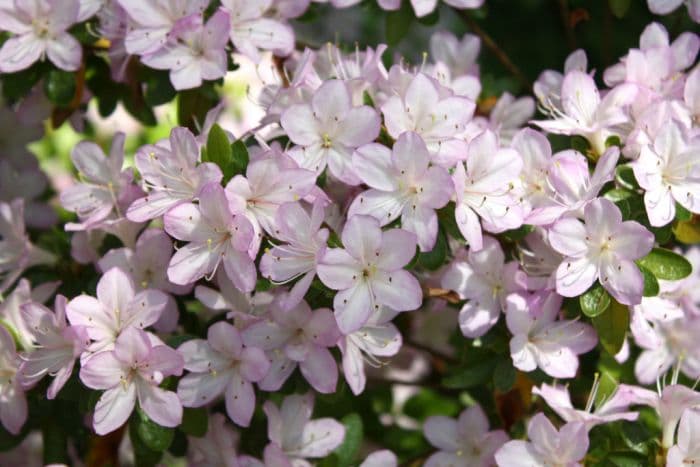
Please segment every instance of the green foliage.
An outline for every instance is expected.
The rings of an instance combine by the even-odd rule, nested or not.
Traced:
[[[130,424],[134,426],[134,432],[139,440],[150,450],[156,452],[160,452],[164,451],[169,447],[173,440],[175,429],[164,427],[151,420],[145,412],[139,407],[132,415]]]
[[[591,288],[579,297],[580,305],[582,311],[586,316],[595,317],[605,312],[610,305],[611,298],[608,292],[600,284],[597,280]]]
[[[618,353],[622,347],[629,325],[630,319],[628,307],[617,302],[613,298],[608,308],[602,313],[592,318],[592,322],[598,334],[599,339],[602,346],[609,354],[614,355]]]
[[[646,256],[636,262],[651,272],[657,279],[668,280],[679,280],[689,276],[692,271],[692,265],[682,256],[669,250],[660,248],[655,248]]]

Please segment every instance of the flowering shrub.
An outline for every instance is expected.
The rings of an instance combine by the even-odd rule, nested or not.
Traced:
[[[640,26],[617,62],[601,60],[573,46],[596,20],[596,8],[576,0],[553,3],[470,0],[352,1],[265,0],[0,0],[0,464],[302,466],[390,466],[690,465],[700,461],[700,292],[700,68],[697,64],[700,38],[690,30],[700,18],[700,1],[604,2],[603,34],[611,35],[611,24]],[[524,72],[489,33],[518,9],[562,16],[548,38],[563,31],[571,50],[560,72],[536,60]],[[315,46],[328,24],[342,26],[338,14],[373,27],[384,17],[386,45],[371,30],[352,51],[345,42]],[[421,57],[399,45],[414,47],[424,41],[431,49]],[[412,34],[417,25],[434,29],[428,40]],[[505,34],[528,46],[519,30]],[[603,55],[616,48],[604,42]]]

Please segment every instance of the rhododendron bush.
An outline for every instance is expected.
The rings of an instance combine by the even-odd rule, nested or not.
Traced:
[[[451,0],[0,0],[0,464],[396,467],[400,466],[679,466],[700,463],[700,168],[700,49],[698,1]]]

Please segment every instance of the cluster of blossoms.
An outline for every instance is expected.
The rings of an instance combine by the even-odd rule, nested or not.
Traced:
[[[491,108],[483,105],[478,65],[479,37],[438,32],[431,38],[431,59],[419,67],[383,64],[384,45],[347,54],[330,43],[324,50],[296,50],[288,20],[304,14],[310,1],[223,0],[212,10],[208,0],[0,1],[0,29],[13,33],[0,48],[0,73],[19,72],[45,56],[60,70],[79,69],[82,47],[68,31],[75,24],[96,17],[100,35],[108,40],[113,76],[121,76],[131,54],[149,68],[168,70],[175,89],[195,88],[228,73],[230,48],[257,61],[268,51],[282,57],[280,83],[266,85],[259,99],[266,115],[254,134],[234,135],[217,124],[221,108],[211,110],[196,132],[179,125],[163,140],[137,148],[130,164],[123,133],[115,134],[108,154],[95,142],[81,141],[70,152],[78,176],[60,186],[60,205],[74,217],[63,226],[71,235],[71,259],[100,275],[89,291],[68,296],[55,293],[60,284],[46,281],[34,287],[22,274],[56,264],[55,255],[30,238],[26,228],[50,229],[58,219],[41,198],[47,182],[25,145],[41,136],[42,102],[0,107],[0,117],[13,121],[11,135],[0,134],[0,294],[0,423],[10,434],[20,434],[28,418],[27,395],[40,391],[53,401],[70,381],[98,392],[86,423],[98,436],[118,432],[130,418],[144,417],[164,428],[183,426],[185,410],[202,408],[209,418],[205,436],[189,436],[188,456],[196,465],[299,466],[330,455],[348,440],[347,425],[328,417],[313,418],[315,394],[330,395],[346,384],[355,396],[367,391],[368,379],[387,377],[386,360],[426,347],[400,320],[428,312],[460,331],[466,354],[488,347],[490,335],[504,338],[512,367],[542,383],[531,390],[564,422],[558,429],[542,411],[527,422],[527,440],[513,439],[505,429],[490,430],[488,414],[476,403],[454,418],[438,415],[426,418],[422,433],[432,447],[424,459],[427,466],[580,465],[589,449],[589,432],[596,426],[640,417],[634,406],[648,406],[658,414],[668,466],[700,462],[700,393],[683,382],[700,378],[700,249],[672,250],[674,239],[691,244],[700,205],[700,68],[696,64],[700,38],[689,31],[672,40],[659,22],[648,25],[635,48],[600,75],[606,87],[600,90],[582,49],[570,54],[563,71],[545,70],[534,85],[534,98],[502,94]],[[633,359],[636,384],[618,384],[602,399],[597,378],[584,409],[575,409],[567,387],[557,381],[579,375],[580,356],[604,351],[620,363]],[[253,454],[236,441],[256,420],[266,418],[269,443]],[[363,467],[398,465],[396,454],[380,449],[367,456]],[[573,136],[576,149],[554,150],[547,135]],[[416,16],[429,15],[438,1],[412,1]],[[682,3],[648,1],[654,12],[665,13]],[[445,0],[454,8],[479,8],[483,1]],[[447,343],[449,335],[429,335],[429,350]],[[400,1],[378,1],[385,10],[399,9]],[[196,312],[207,326],[186,324]],[[359,2],[331,0],[339,9]],[[697,2],[689,1],[690,14],[699,15]],[[43,306],[55,295],[53,310]]]

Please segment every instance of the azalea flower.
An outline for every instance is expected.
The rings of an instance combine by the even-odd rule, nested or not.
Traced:
[[[175,393],[158,387],[166,376],[182,374],[183,359],[176,351],[165,345],[153,345],[145,332],[131,326],[118,337],[113,350],[98,353],[88,360],[80,369],[80,379],[87,387],[104,391],[96,404],[93,419],[93,428],[98,435],[104,435],[117,429],[126,422],[138,400],[139,406],[154,423],[167,427],[175,427],[181,423],[183,410],[179,399]]]
[[[358,467],[396,467],[398,464],[398,459],[394,453],[386,449],[382,450],[376,451],[367,456],[367,457]]]
[[[483,248],[477,251],[470,249],[465,259],[457,259],[448,266],[442,276],[441,286],[446,289],[456,291],[461,300],[468,300],[461,309],[459,316],[459,325],[462,332],[466,337],[473,338],[483,336],[497,322],[501,312],[506,306],[506,298],[510,293],[524,290],[526,278],[516,261],[505,262],[505,255],[498,241],[491,237],[487,236],[483,238]]]
[[[554,249],[565,256],[556,273],[556,284],[557,292],[566,297],[574,297],[582,294],[597,280],[618,302],[628,305],[641,303],[643,287],[643,276],[633,261],[644,256],[651,251],[654,244],[654,236],[640,224],[634,221],[623,221],[620,211],[610,200],[598,198],[587,205],[584,212],[584,224],[573,218],[562,219],[553,225],[549,232],[549,241]]]
[[[530,441],[514,440],[508,442],[499,449],[494,456],[499,467],[529,467],[535,465],[549,465],[582,466],[579,462],[583,459],[589,446],[589,440],[585,424],[581,422],[569,422],[558,431],[551,423],[543,413],[537,413],[528,424],[527,431]]]
[[[188,461],[195,465],[206,467],[240,467],[244,466],[243,462],[240,462],[237,454],[236,445],[239,435],[226,422],[225,416],[220,413],[211,413],[208,418],[208,425],[206,434],[202,437],[192,436],[188,437]]]
[[[120,269],[115,267],[104,273],[97,284],[96,297],[83,294],[69,301],[66,307],[66,314],[72,326],[82,326],[86,328],[87,334],[94,342],[87,347],[88,352],[98,352],[113,349],[115,342],[124,331],[132,327],[143,329],[155,323],[159,318],[167,302],[167,296],[161,291],[150,289],[146,289],[138,293],[131,277]]]
[[[285,310],[280,306],[281,299],[272,305],[269,317],[253,323],[242,331],[245,346],[256,347],[270,352],[272,366],[266,376],[259,384],[262,389],[272,391],[277,390],[291,374],[298,365],[304,378],[320,393],[331,393],[335,391],[338,374],[337,363],[328,349],[336,345],[340,336],[331,310],[324,308],[312,311],[308,304],[302,300],[293,309]]]
[[[198,205],[187,203],[181,204],[168,211],[164,217],[165,230],[175,238],[189,242],[178,250],[171,259],[168,269],[168,277],[173,283],[183,285],[192,283],[206,275],[212,276],[222,262],[227,275],[241,291],[246,292],[253,290],[256,280],[256,269],[248,250],[254,235],[253,228],[249,220],[243,214],[235,215],[231,213],[223,188],[217,183],[210,183],[201,188]]]
[[[206,405],[225,392],[226,413],[239,426],[248,426],[252,417],[255,406],[255,393],[252,383],[260,381],[268,372],[270,365],[263,351],[255,347],[244,347],[240,333],[235,327],[225,322],[218,322],[209,327],[206,340],[198,339],[190,340],[181,345],[178,350],[185,358],[184,368],[191,372],[179,381],[177,394],[185,407],[198,407]]]
[[[376,139],[380,129],[380,119],[375,110],[368,106],[353,107],[349,88],[345,82],[338,80],[328,80],[313,95],[310,104],[300,104],[291,106],[281,115],[280,124],[292,142],[300,147],[291,149],[290,154],[302,168],[308,169],[320,174],[328,166],[332,175],[347,183],[355,185],[360,182],[351,167],[351,158],[353,150]]]
[[[540,396],[565,422],[583,422],[589,431],[595,426],[620,420],[637,421],[639,414],[628,410],[628,406],[633,402],[626,398],[625,391],[619,392],[617,390],[593,410],[593,404],[596,397],[599,385],[599,380],[597,376],[586,406],[585,410],[575,409],[571,401],[567,387],[559,385],[549,385],[545,383],[532,389],[533,394]]]
[[[652,13],[662,15],[667,15],[685,3],[685,4],[692,19],[696,22],[700,22],[700,2],[697,0],[647,0],[648,6]]]
[[[425,422],[423,429],[425,436],[431,444],[440,450],[428,458],[425,464],[426,467],[440,467],[448,465],[456,467],[488,467],[494,464],[494,453],[509,440],[506,432],[502,430],[489,431],[489,422],[480,406],[476,405],[462,411],[457,420],[443,416],[431,416]]]
[[[199,156],[199,147],[193,134],[187,128],[177,127],[171,130],[169,140],[153,145],[147,145],[140,148],[135,155],[135,164],[149,191],[147,195],[134,201],[129,207],[126,217],[135,222],[142,222],[159,217],[175,206],[194,200],[205,185],[209,183],[219,183],[223,176],[220,169],[216,164],[208,162],[197,164]]]
[[[152,68],[170,70],[170,79],[175,89],[180,90],[195,88],[201,86],[203,80],[215,80],[223,77],[227,71],[227,54],[225,48],[229,40],[230,16],[226,11],[220,9],[205,22],[201,14],[194,14],[181,19],[174,26],[168,36],[168,40],[162,47],[151,53],[144,55],[141,59],[143,63]]]
[[[668,450],[667,457],[667,467],[678,467],[700,463],[700,432],[698,432],[700,425],[700,413],[696,410],[687,409],[683,412],[678,429],[677,443]]]
[[[324,215],[324,209],[319,201],[313,204],[311,215],[298,203],[286,203],[280,206],[275,217],[276,230],[274,236],[287,244],[275,245],[262,256],[260,263],[260,271],[263,276],[277,283],[283,283],[299,278],[286,297],[283,307],[291,308],[301,301],[308,290],[316,274],[318,263],[325,253],[329,230],[321,227]]]
[[[564,78],[561,90],[561,99],[562,111],[555,108],[549,109],[554,118],[550,120],[537,120],[532,122],[546,131],[557,134],[580,135],[587,139],[598,156],[606,150],[605,143],[609,136],[618,135],[613,127],[629,122],[630,118],[625,111],[625,106],[629,105],[636,96],[636,86],[629,84],[622,84],[610,91],[601,99],[599,91],[592,77],[582,71],[572,70]]]
[[[348,216],[359,214],[369,215],[376,218],[383,227],[401,216],[401,224],[404,229],[415,234],[421,251],[430,251],[435,246],[438,230],[438,221],[435,210],[441,208],[447,204],[454,190],[451,178],[446,169],[438,166],[430,166],[430,157],[424,142],[417,133],[406,132],[401,134],[391,150],[382,145],[374,143],[360,147],[353,155],[353,167],[359,178],[371,188],[357,196],[349,208]]]
[[[397,311],[406,311],[418,309],[422,301],[422,293],[419,282],[409,272],[402,269],[414,257],[416,245],[416,236],[405,230],[395,228],[382,233],[378,221],[372,217],[361,215],[355,215],[348,220],[342,232],[342,240],[345,248],[332,248],[327,250],[317,268],[318,275],[322,282],[331,289],[340,291],[334,296],[334,312],[340,331],[345,334],[358,330],[367,322],[372,313],[384,305]]]
[[[53,400],[71,376],[76,358],[82,354],[90,343],[86,328],[82,326],[67,326],[65,312],[67,300],[64,296],[58,295],[55,300],[55,313],[39,303],[33,302],[24,303],[21,307],[23,317],[37,345],[34,349],[22,355],[22,362],[18,372],[22,386],[27,389],[31,387],[42,378],[48,374],[54,377],[47,391],[47,399]]]
[[[35,1],[15,0],[5,0],[0,5],[0,30],[8,31],[14,34],[0,47],[0,73],[13,73],[28,68],[34,63],[47,57],[56,67],[68,71],[74,71],[79,68],[82,57],[82,46],[68,31],[72,25],[79,21],[78,17],[80,6],[79,0],[63,0],[59,2],[44,0]]]
[[[292,463],[303,465],[306,458],[321,458],[328,455],[343,442],[345,435],[345,429],[343,425],[331,418],[311,419],[314,401],[312,393],[301,395],[286,396],[280,407],[269,401],[265,402],[263,409],[268,419],[268,435],[271,442],[265,449],[265,465],[288,465]]]
[[[522,157],[512,148],[500,148],[496,135],[487,129],[469,143],[466,162],[457,164],[453,177],[457,201],[455,216],[459,230],[469,243],[471,249],[478,251],[483,247],[482,223],[485,230],[496,233],[521,227],[525,213],[516,188],[523,164]]]
[[[0,325],[0,371],[2,371],[2,378],[0,378],[0,393],[2,396],[0,399],[0,422],[5,429],[15,435],[19,434],[27,419],[28,411],[27,403],[24,391],[17,375],[21,361],[16,352],[14,340],[4,326]]]
[[[641,187],[645,189],[644,201],[649,221],[652,226],[662,226],[672,222],[676,213],[676,202],[693,213],[700,213],[700,143],[686,135],[686,131],[673,120],[662,127],[652,145],[642,147],[639,158],[632,164],[635,176]]]
[[[411,80],[403,95],[392,95],[381,107],[387,130],[392,137],[398,138],[402,132],[410,131],[415,132],[425,141],[433,162],[450,168],[458,161],[465,159],[466,143],[458,137],[464,130],[473,115],[475,107],[474,102],[464,97],[453,96],[451,92],[423,73],[419,73]]]
[[[32,288],[30,282],[26,279],[22,277],[18,282],[12,292],[5,296],[0,304],[0,319],[2,323],[12,334],[17,343],[22,350],[29,350],[35,347],[35,343],[33,331],[27,323],[22,312],[22,306],[27,303],[33,302],[38,303],[45,303],[54,293],[60,282],[47,282]]]
[[[514,366],[520,370],[528,372],[539,368],[547,374],[556,378],[574,378],[578,369],[578,355],[588,352],[597,345],[597,335],[591,326],[583,322],[557,319],[562,306],[562,297],[550,292],[544,295],[536,295],[529,300],[519,294],[510,294],[507,299],[506,323],[513,336],[510,342],[510,351]]]

